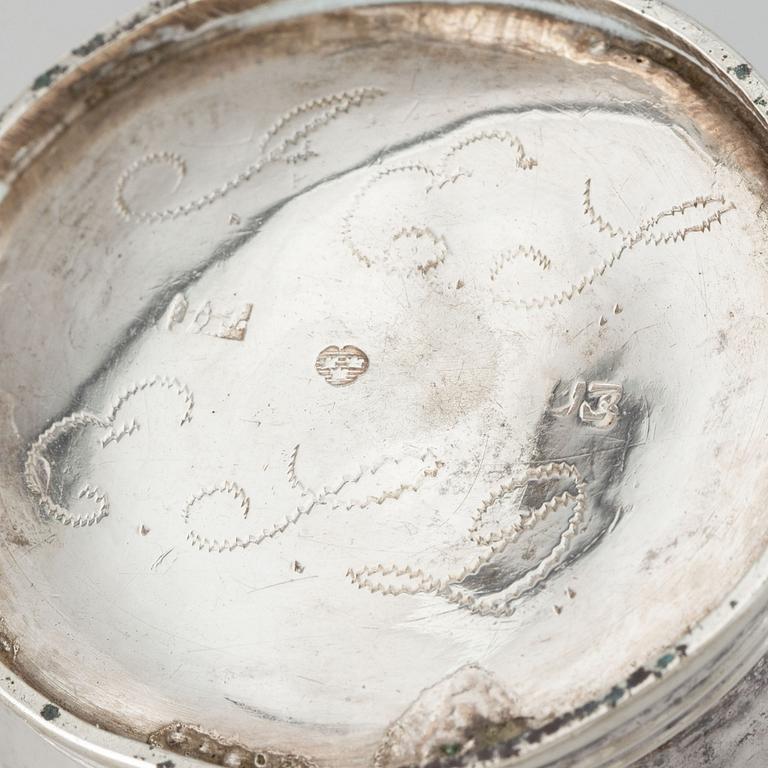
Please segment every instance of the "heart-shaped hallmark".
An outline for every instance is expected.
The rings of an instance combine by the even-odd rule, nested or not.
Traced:
[[[327,383],[335,387],[348,386],[355,382],[369,368],[369,360],[366,354],[356,346],[348,345],[341,348],[334,345],[325,348],[318,355],[315,362],[315,367],[319,375],[323,377]]]

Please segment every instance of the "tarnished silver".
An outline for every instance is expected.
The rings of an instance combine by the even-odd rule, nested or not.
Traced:
[[[454,766],[494,760],[509,766],[627,766],[678,732],[719,699],[766,651],[766,463],[768,348],[765,187],[765,85],[735,53],[657,2],[515,0],[504,5],[198,2],[162,4],[92,41],[42,77],[0,121],[0,493],[0,658],[7,669],[0,690],[7,713],[80,765],[113,766]]]

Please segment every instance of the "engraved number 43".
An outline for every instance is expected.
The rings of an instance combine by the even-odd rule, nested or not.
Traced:
[[[568,403],[554,410],[554,415],[562,417],[578,413],[578,418],[585,423],[600,428],[610,428],[619,417],[619,403],[623,395],[623,389],[622,385],[605,382],[586,382],[578,379],[573,385]]]

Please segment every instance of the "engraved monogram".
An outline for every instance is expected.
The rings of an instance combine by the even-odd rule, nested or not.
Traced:
[[[586,424],[605,429],[610,428],[619,417],[619,404],[623,395],[623,387],[619,384],[603,382],[587,382],[580,380],[574,383],[567,404],[557,408],[553,411],[556,416],[569,416],[578,413],[578,418]]]

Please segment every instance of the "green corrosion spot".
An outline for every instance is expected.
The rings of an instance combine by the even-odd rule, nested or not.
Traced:
[[[67,71],[67,67],[63,65],[56,65],[40,75],[35,79],[32,85],[32,89],[36,91],[50,86],[56,80],[57,76]]]
[[[676,654],[670,652],[662,656],[657,662],[656,666],[661,669],[665,669],[676,660],[677,656]]]
[[[447,756],[454,756],[458,754],[461,750],[461,745],[457,743],[450,743],[452,744],[441,745],[441,751]]]
[[[732,68],[731,70],[736,77],[741,80],[745,80],[752,74],[752,68],[748,64],[744,63]]]
[[[40,715],[47,721],[52,721],[59,718],[61,713],[58,707],[52,704],[46,704],[42,709]]]

